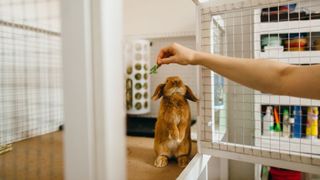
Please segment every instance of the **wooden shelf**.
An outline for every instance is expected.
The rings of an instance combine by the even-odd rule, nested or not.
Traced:
[[[264,23],[259,22],[255,23],[255,30],[256,34],[258,32],[262,34],[281,33],[289,33],[308,32],[316,32],[320,31],[320,21],[319,19],[315,19],[313,20],[308,20],[292,21],[272,22],[262,22]]]
[[[268,104],[273,105],[291,105],[310,106],[320,106],[320,100],[314,100],[310,99],[293,97],[287,96],[283,96],[273,95],[263,94],[257,91],[255,93],[255,104],[259,104],[268,105]]]
[[[316,139],[298,138],[276,137],[278,136],[256,136],[255,139],[255,146],[263,148],[269,148],[273,150],[277,150],[302,153],[311,153],[315,155],[320,155],[320,139]]]
[[[267,59],[274,59],[284,63],[297,64],[316,64],[320,63],[320,51],[287,51],[267,52],[260,52],[260,49],[256,49],[255,52],[255,56],[256,58]]]
[[[269,22],[261,22],[260,20],[261,9],[256,9],[254,12],[254,32],[257,33],[261,34],[282,33],[288,33],[309,32],[315,32],[320,31],[320,19],[300,20],[289,21]]]

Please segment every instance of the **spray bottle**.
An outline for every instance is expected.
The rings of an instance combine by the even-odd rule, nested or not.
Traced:
[[[276,108],[273,109],[275,122],[274,127],[274,132],[276,132],[272,135],[279,137],[280,137],[281,132],[280,117]]]
[[[293,137],[296,138],[301,138],[302,136],[302,111],[301,106],[294,106],[293,108],[294,122]]]
[[[266,113],[266,114],[263,118],[263,135],[265,136],[269,136],[273,134],[273,130],[274,120],[272,113],[272,108],[273,110],[272,106],[267,106]]]
[[[291,126],[289,117],[289,113],[287,109],[284,109],[283,114],[283,129],[282,136],[284,137],[288,137],[289,139],[291,131]]]
[[[290,137],[294,137],[294,118],[292,117],[289,118],[290,128]]]
[[[317,137],[318,135],[318,108],[316,107],[308,107],[307,126],[306,124],[306,134],[308,138]]]

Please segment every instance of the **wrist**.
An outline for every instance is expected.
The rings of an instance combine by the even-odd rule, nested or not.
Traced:
[[[191,62],[192,65],[201,65],[201,61],[202,57],[201,59],[202,55],[202,52],[196,51],[194,51]]]

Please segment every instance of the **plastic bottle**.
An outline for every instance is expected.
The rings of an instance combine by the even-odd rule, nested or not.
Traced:
[[[283,124],[283,128],[281,129],[283,129],[282,136],[285,137],[290,137],[291,127],[289,117],[289,113],[287,109],[284,109],[283,114],[283,122],[282,120]]]
[[[308,107],[307,126],[306,124],[306,134],[308,138],[315,137],[319,136],[318,135],[318,108],[316,107]]]
[[[273,133],[274,118],[272,114],[272,108],[273,110],[272,106],[267,106],[266,113],[266,114],[263,118],[263,135],[266,136],[272,135]]]
[[[292,116],[290,119],[289,117],[290,129],[290,137],[294,137],[294,119]]]
[[[273,136],[280,137],[281,135],[281,128],[280,121],[280,117],[278,113],[277,108],[273,108],[274,118],[275,122],[274,120],[273,132],[274,130],[273,135]]]
[[[294,106],[293,112],[294,118],[294,122],[293,137],[297,138],[301,138],[302,136],[302,111],[301,106]]]

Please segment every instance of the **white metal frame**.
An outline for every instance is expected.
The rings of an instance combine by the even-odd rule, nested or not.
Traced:
[[[122,53],[122,1],[102,0],[69,0],[65,1],[61,1],[62,19],[63,56],[64,84],[65,128],[64,140],[65,166],[65,179],[87,180],[96,179],[126,179],[125,146],[125,121],[124,98],[124,81]]]
[[[194,179],[204,180],[208,179],[208,166],[207,166],[210,159],[210,156],[208,155],[198,153],[195,156],[188,165],[179,176],[177,179],[178,180],[196,180]]]

